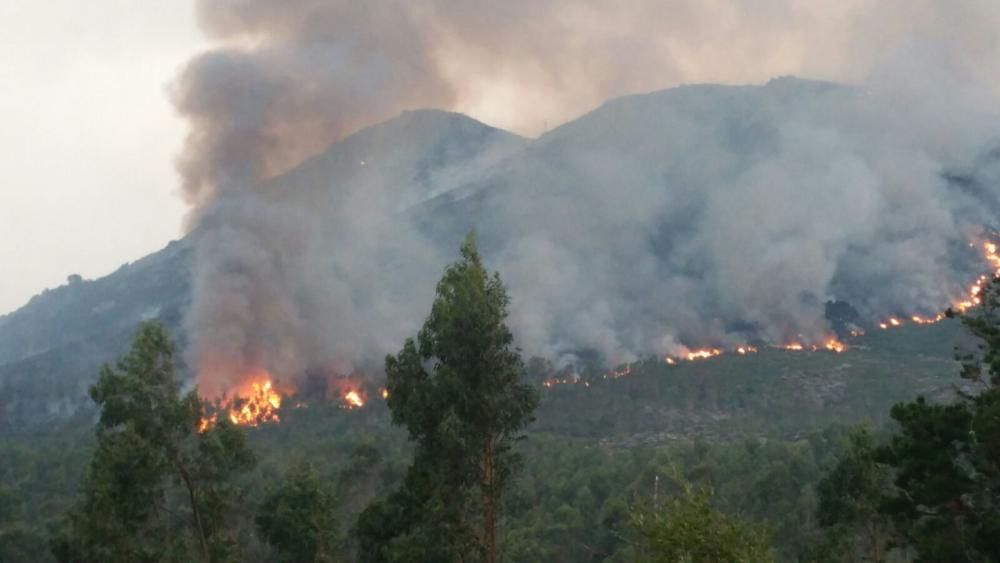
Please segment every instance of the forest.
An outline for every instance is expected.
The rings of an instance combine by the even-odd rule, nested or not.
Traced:
[[[364,408],[354,408],[317,393],[284,398],[273,422],[250,427],[231,423],[223,416],[203,422],[224,407],[182,389],[174,342],[163,327],[151,322],[138,328],[131,351],[103,370],[90,392],[93,406],[47,428],[0,434],[0,561],[124,562],[139,561],[504,561],[517,562],[1000,561],[998,490],[1000,472],[1000,284],[986,286],[981,306],[927,331],[909,334],[895,349],[877,336],[843,355],[820,352],[805,357],[763,349],[749,364],[736,357],[676,368],[651,358],[608,373],[598,366],[569,375],[540,359],[521,360],[505,321],[509,299],[501,280],[482,264],[472,238],[438,285],[437,298],[422,330],[386,360],[386,401],[373,385]],[[893,358],[907,357],[903,373]]]

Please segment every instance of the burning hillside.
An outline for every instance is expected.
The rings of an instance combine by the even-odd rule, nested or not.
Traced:
[[[255,427],[263,423],[280,422],[279,412],[282,406],[284,394],[276,389],[269,374],[258,372],[249,376],[246,385],[230,394],[224,395],[214,400],[214,407],[218,412],[208,414],[200,423],[199,429],[204,430],[214,425],[220,416],[227,418],[232,424]]]
[[[200,423],[199,428],[203,431],[215,425],[221,415],[233,424],[254,427],[267,423],[281,422],[281,411],[284,405],[292,404],[294,408],[304,408],[309,400],[318,400],[334,403],[347,410],[360,409],[368,403],[370,397],[374,392],[384,400],[388,398],[388,392],[384,387],[373,392],[370,381],[360,375],[319,375],[315,372],[307,380],[312,382],[308,389],[297,389],[290,387],[279,387],[269,373],[258,371],[248,374],[246,382],[236,390],[218,397],[208,397],[211,412]]]
[[[202,430],[216,422],[218,416],[224,416],[234,424],[250,426],[280,421],[280,412],[284,395],[294,394],[294,388],[286,387],[279,391],[271,374],[262,370],[251,370],[233,393],[217,397],[221,414],[214,414],[202,421]],[[728,347],[682,348],[681,352],[664,356],[663,361],[669,365],[710,360],[725,355],[747,356],[758,353],[761,347],[788,352],[824,352],[841,353],[848,349],[848,342],[832,334],[817,343],[807,343],[796,341],[775,344],[766,342],[746,343]],[[370,394],[376,394],[384,400],[388,398],[388,390],[384,388],[373,391],[369,380],[361,374],[339,375],[321,369],[311,371],[311,394],[322,396],[324,400],[338,403],[343,409],[352,410],[363,408],[369,400]],[[967,291],[954,299],[949,310],[965,311],[980,304],[985,283],[992,277],[1000,277],[1000,257],[996,240],[1000,235],[993,233],[987,240],[971,243],[970,247],[981,252],[982,263],[988,272],[980,275],[970,284]],[[947,317],[946,311],[932,315],[908,315],[891,316],[874,323],[880,329],[887,330],[905,325],[907,321],[920,325],[934,324]],[[575,373],[565,373],[543,380],[544,387],[569,384],[590,384]],[[632,368],[629,362],[606,373],[603,377],[614,379],[629,376]],[[852,324],[848,338],[864,336],[864,328]]]

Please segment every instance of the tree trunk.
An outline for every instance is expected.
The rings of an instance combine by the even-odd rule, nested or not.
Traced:
[[[209,562],[209,552],[203,526],[201,520],[200,512],[197,505],[195,490],[189,474],[184,465],[175,459],[175,464],[180,474],[189,494],[189,499],[191,506],[195,531],[202,551],[202,561]]]
[[[483,535],[484,563],[495,563],[497,555],[496,543],[497,527],[497,493],[495,469],[496,457],[494,440],[492,436],[486,440],[483,455],[482,491],[484,507],[484,524]]]

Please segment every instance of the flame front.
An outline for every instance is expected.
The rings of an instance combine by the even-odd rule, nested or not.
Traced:
[[[364,407],[365,402],[362,396],[355,390],[351,390],[344,394],[343,400],[349,409]]]
[[[722,351],[719,349],[700,349],[702,350],[697,350],[687,353],[686,358],[687,360],[692,361],[702,359],[706,359],[721,355]]]
[[[264,422],[280,422],[278,411],[281,405],[281,395],[274,390],[272,382],[269,380],[262,383],[251,383],[251,394],[246,398],[234,400],[235,407],[231,408],[229,412],[229,420],[235,424],[255,427]]]
[[[827,340],[824,344],[824,346],[827,350],[839,353],[844,351],[848,347],[844,344],[835,339],[832,338]]]
[[[237,392],[224,408],[225,415],[233,424],[256,427],[263,423],[272,422],[280,422],[279,412],[282,402],[282,395],[275,390],[273,383],[269,378],[265,380],[251,383],[247,392]],[[203,417],[198,423],[198,432],[204,432],[212,428],[218,422],[218,413]]]

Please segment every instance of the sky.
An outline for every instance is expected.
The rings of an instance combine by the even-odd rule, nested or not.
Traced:
[[[48,0],[43,2],[8,0],[0,3],[0,107],[5,121],[0,130],[0,260],[0,314],[16,309],[41,290],[61,285],[71,273],[97,278],[178,238],[186,208],[180,196],[173,159],[182,144],[186,128],[167,98],[166,88],[184,62],[204,46],[191,9],[180,2],[155,0]]]
[[[696,82],[757,83],[785,74],[921,91],[927,97],[943,84],[936,103],[966,105],[955,97],[956,83],[976,83],[971,92],[986,91],[990,107],[1000,98],[1000,4],[994,0],[831,0],[826,2],[807,0],[511,0],[507,2],[428,0],[419,3],[357,2],[350,0],[3,0],[0,9],[0,155],[0,314],[16,309],[37,292],[62,284],[71,273],[96,279],[181,237],[188,204],[205,200],[205,188],[232,170],[213,158],[244,153],[216,150],[247,130],[238,122],[256,92],[267,92],[275,102],[257,119],[259,142],[236,143],[260,150],[249,179],[276,174],[349,132],[415,106],[451,109],[521,134],[534,135],[592,109],[610,97]],[[192,125],[207,143],[185,145],[186,133]]]

